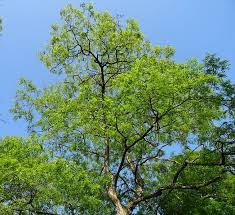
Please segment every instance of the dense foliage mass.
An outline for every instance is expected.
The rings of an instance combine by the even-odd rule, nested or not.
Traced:
[[[10,137],[1,140],[0,161],[1,210],[7,214],[90,214],[120,214],[231,214],[235,213],[234,178],[234,149],[235,133],[234,124],[235,90],[225,73],[229,66],[228,62],[219,58],[215,55],[207,55],[202,63],[192,59],[184,63],[178,63],[173,59],[174,49],[168,46],[162,47],[152,45],[144,36],[135,20],[128,19],[123,25],[118,16],[114,17],[106,12],[98,12],[89,4],[77,9],[70,5],[61,11],[63,24],[52,26],[51,40],[46,50],[41,53],[41,59],[50,72],[60,76],[60,81],[43,89],[38,89],[30,80],[20,79],[21,88],[17,92],[15,105],[12,111],[16,119],[23,118],[28,122],[29,137],[25,139]]]
[[[102,213],[105,210],[100,199],[102,195],[102,189],[100,182],[105,182],[101,177],[97,176],[94,171],[88,170],[85,165],[60,158],[50,159],[50,153],[43,149],[41,144],[34,138],[32,137],[26,140],[15,137],[8,137],[1,140],[0,147],[0,198],[1,202],[0,206],[1,214],[47,214],[47,210],[51,214],[59,210],[61,214],[70,214],[74,209],[80,214],[92,214],[93,211],[103,207]]]

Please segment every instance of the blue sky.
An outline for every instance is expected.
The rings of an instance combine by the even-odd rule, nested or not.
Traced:
[[[235,11],[235,0],[126,0],[97,0],[88,2],[93,2],[96,8],[109,11],[113,14],[122,14],[126,18],[130,17],[138,20],[141,28],[148,39],[153,43],[163,45],[173,45],[176,49],[176,59],[180,62],[192,57],[196,57],[202,59],[206,52],[213,53],[218,53],[218,55],[229,60],[231,64],[231,69],[228,75],[235,82]],[[11,135],[25,135],[25,125],[23,121],[14,122],[8,111],[13,104],[15,94],[17,87],[17,80],[21,77],[26,77],[33,80],[39,86],[45,86],[49,83],[56,81],[57,77],[49,74],[42,64],[38,59],[37,52],[43,49],[50,37],[50,28],[51,24],[60,21],[59,10],[64,7],[68,3],[72,3],[77,6],[86,1],[78,1],[52,0],[48,1],[36,0],[0,0],[0,15],[3,19],[3,31],[0,40],[0,73],[1,77],[0,86],[0,110],[1,118],[7,122],[5,123],[0,122],[0,136]]]

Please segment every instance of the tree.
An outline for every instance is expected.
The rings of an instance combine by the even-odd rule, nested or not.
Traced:
[[[210,215],[217,214],[225,214],[227,215],[234,214],[235,211],[234,206],[234,186],[233,188],[234,181],[234,177],[230,174],[225,180],[215,183],[212,185],[203,189],[197,191],[193,190],[181,191],[182,190],[173,191],[167,195],[161,197],[159,203],[158,207],[161,214],[206,214]]]
[[[23,79],[19,82],[22,87],[18,90],[15,106],[12,110],[16,118],[23,118],[27,120],[29,133],[34,134],[35,138],[45,146],[53,149],[52,157],[58,156],[69,161],[86,164],[86,168],[93,171],[97,178],[108,178],[108,183],[99,182],[107,196],[100,199],[103,203],[118,214],[135,214],[147,211],[148,203],[158,201],[167,194],[171,195],[177,192],[192,192],[206,188],[210,193],[210,186],[221,181],[234,171],[234,86],[227,78],[224,72],[228,69],[228,62],[220,59],[213,55],[207,55],[202,65],[195,58],[182,64],[173,61],[174,49],[168,46],[164,47],[154,46],[147,41],[140,30],[136,21],[128,19],[123,26],[119,17],[113,17],[107,12],[98,12],[89,3],[78,9],[74,8],[70,5],[60,12],[64,22],[62,25],[53,25],[51,40],[46,50],[41,54],[41,58],[50,72],[61,76],[61,81],[40,90],[30,81]],[[203,172],[199,180],[182,180],[181,176],[188,172],[193,175]],[[182,155],[184,159],[174,160],[177,154]],[[175,150],[176,145],[181,146],[181,150]],[[201,150],[204,153],[193,153]],[[103,214],[97,211],[93,214]]]
[[[101,201],[99,199],[102,194],[102,188],[98,183],[104,179],[98,177],[81,163],[80,164],[60,158],[50,160],[50,154],[43,149],[41,144],[32,136],[30,138],[26,139],[15,137],[6,137],[0,141],[0,208],[1,214],[56,214],[57,210],[61,213],[72,214],[78,213],[81,214],[92,214],[97,208],[103,213],[107,212]]]
[[[160,214],[229,214],[233,214],[235,211],[234,204],[235,200],[234,191],[234,182],[235,178],[232,174],[226,173],[223,179],[201,189],[177,190],[170,190],[162,195],[157,201],[153,201],[146,205],[142,210],[149,211],[149,214],[154,214],[154,210],[157,209]],[[182,184],[186,184],[199,183],[204,180],[208,180],[212,178],[217,174],[218,168],[213,168],[203,165],[201,165],[196,167],[188,168],[179,175],[178,181]],[[186,159],[194,159],[200,157],[200,163],[205,163],[212,162],[214,154],[206,150],[202,150],[194,152],[186,150],[185,154],[176,156],[172,160],[179,165]],[[177,170],[177,166],[171,166],[161,162],[161,171],[158,170],[159,177],[163,182],[171,180],[172,177]],[[160,172],[164,169],[167,170],[168,174],[163,174]],[[199,163],[198,159],[197,164]]]

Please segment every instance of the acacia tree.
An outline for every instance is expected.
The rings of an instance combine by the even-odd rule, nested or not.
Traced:
[[[109,13],[96,11],[91,4],[84,5],[79,9],[74,8],[70,5],[61,11],[63,24],[52,26],[51,40],[46,50],[41,53],[41,58],[50,72],[61,76],[61,81],[40,90],[30,81],[22,79],[20,83],[22,87],[18,90],[15,106],[12,110],[16,118],[25,118],[28,123],[29,133],[34,133],[44,146],[53,149],[54,156],[59,156],[81,163],[87,163],[86,168],[93,171],[99,176],[104,176],[109,182],[103,192],[107,194],[107,199],[103,200],[103,205],[112,203],[111,209],[120,214],[140,213],[148,208],[148,202],[155,202],[157,209],[160,197],[176,190],[199,190],[205,187],[209,187],[213,184],[233,173],[234,115],[234,87],[224,74],[229,62],[221,60],[214,55],[208,55],[202,65],[194,59],[180,64],[172,60],[175,50],[168,46],[164,47],[154,46],[147,41],[140,30],[136,21],[129,19],[123,25],[119,17],[113,17]],[[204,171],[203,177],[199,177],[194,180],[181,180],[181,176],[187,172],[197,174],[197,167]],[[184,155],[183,159],[177,159],[172,152]],[[181,150],[175,150],[176,145],[181,146]],[[102,212],[94,211],[94,215]],[[194,153],[200,150],[204,153]]]

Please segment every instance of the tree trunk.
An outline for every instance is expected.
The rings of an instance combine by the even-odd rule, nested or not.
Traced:
[[[116,208],[117,215],[128,215],[129,213],[122,207],[118,208]]]
[[[108,194],[115,207],[116,211],[116,214],[119,215],[128,215],[130,214],[126,208],[122,206],[121,202],[120,201],[117,196],[115,189],[113,187],[109,187],[108,190]]]

